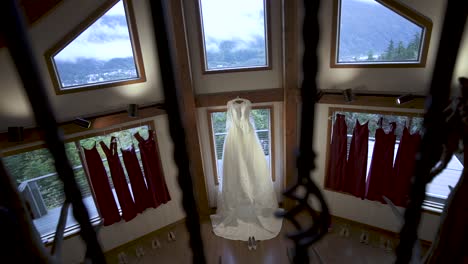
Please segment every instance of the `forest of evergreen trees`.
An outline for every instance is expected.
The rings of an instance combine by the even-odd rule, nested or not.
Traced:
[[[419,52],[421,43],[421,38],[420,34],[415,33],[413,38],[405,47],[403,41],[399,41],[396,45],[392,38],[389,42],[385,52],[376,57],[373,51],[369,51],[366,61],[413,61],[418,60],[419,56]]]

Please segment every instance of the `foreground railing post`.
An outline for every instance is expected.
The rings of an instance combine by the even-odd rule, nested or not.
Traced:
[[[170,132],[172,140],[174,144],[174,159],[178,169],[178,182],[182,192],[182,201],[183,207],[186,213],[186,225],[190,235],[190,241],[189,241],[193,256],[193,263],[205,263],[205,259],[203,243],[201,236],[199,216],[195,199],[191,173],[189,167],[189,163],[188,152],[186,146],[186,133],[182,122],[182,118],[180,112],[180,103],[183,99],[178,97],[178,91],[177,83],[175,79],[174,66],[171,56],[175,51],[170,48],[175,46],[169,44],[168,28],[170,15],[168,11],[167,6],[171,0],[166,1],[162,0],[150,1],[154,28],[155,32],[159,63],[165,99],[166,111],[168,115]]]
[[[82,200],[81,193],[74,177],[74,173],[66,154],[62,135],[58,128],[54,113],[49,102],[46,91],[46,86],[41,76],[39,68],[35,59],[35,55],[32,50],[25,23],[20,10],[15,0],[4,0],[0,2],[0,27],[18,72],[32,108],[38,126],[43,130],[45,137],[45,141],[54,160],[55,168],[58,174],[59,178],[63,181],[66,200],[71,202],[74,217],[80,225],[81,230],[80,234],[87,246],[86,253],[86,257],[94,263],[105,263],[106,261],[97,238],[96,233],[89,220],[89,214]]]

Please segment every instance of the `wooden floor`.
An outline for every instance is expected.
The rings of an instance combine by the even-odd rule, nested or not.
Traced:
[[[380,247],[382,239],[388,239],[379,234],[371,233],[371,240],[369,245],[359,243],[359,237],[362,230],[353,227],[346,223],[336,223],[334,229],[323,239],[314,245],[314,251],[318,253],[320,258],[310,248],[310,263],[376,263],[380,264],[393,263],[395,259],[393,252]],[[284,221],[282,231],[275,239],[259,242],[257,250],[248,251],[247,242],[227,240],[216,236],[212,233],[210,222],[206,221],[201,224],[207,263],[221,263],[225,264],[238,263],[244,264],[255,263],[289,263],[287,250],[292,244],[285,237],[286,232],[294,230],[289,223]],[[188,245],[188,233],[185,228],[184,224],[178,224],[171,229],[176,235],[176,242],[167,242],[167,232],[136,242],[125,248],[110,252],[107,256],[109,263],[119,263],[118,254],[124,251],[128,263],[191,263],[191,251]],[[150,241],[157,237],[163,246],[159,249],[152,249]],[[343,237],[338,234],[342,226],[348,227],[350,231],[349,237]],[[142,247],[145,255],[141,257],[136,256],[136,249]],[[393,241],[394,246],[397,241]]]

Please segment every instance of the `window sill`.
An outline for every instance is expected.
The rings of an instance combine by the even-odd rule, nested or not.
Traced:
[[[64,239],[67,239],[75,236],[80,233],[80,228],[79,224],[76,224],[65,228],[64,233]],[[54,241],[55,236],[55,232],[54,232],[41,236],[41,238],[42,242],[47,246],[51,245]],[[91,219],[90,220],[91,223],[93,227],[101,226],[103,222],[99,215],[98,216]]]

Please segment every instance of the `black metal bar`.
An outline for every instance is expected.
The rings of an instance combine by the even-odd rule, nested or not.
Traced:
[[[190,244],[193,255],[193,263],[205,263],[205,258],[203,244],[200,229],[199,216],[194,195],[192,180],[189,164],[190,164],[186,145],[186,133],[182,122],[182,118],[180,112],[180,101],[177,94],[178,90],[174,70],[174,62],[172,61],[171,54],[175,54],[174,45],[170,45],[170,40],[167,32],[170,24],[168,7],[169,1],[160,0],[156,1],[151,1],[151,9],[157,45],[157,49],[162,80],[165,99],[166,110],[168,115],[170,132],[174,145],[174,159],[179,170],[178,181],[180,187],[182,191],[182,202],[187,218],[186,225],[190,235]]]
[[[32,50],[25,23],[20,10],[15,0],[6,0],[1,1],[0,12],[0,26],[11,55],[16,66],[34,113],[37,124],[44,132],[45,136],[45,141],[55,161],[55,167],[60,179],[63,181],[66,199],[72,203],[74,217],[80,225],[81,231],[81,235],[87,246],[87,257],[95,263],[104,263],[106,262],[95,232],[89,220],[89,215],[87,210],[82,201],[81,193],[74,177],[74,173],[67,157],[62,136],[56,125],[55,115],[50,105],[46,91],[47,87],[41,77],[38,65],[34,59],[35,55]]]
[[[52,247],[51,252],[51,253],[56,260],[60,261],[61,259],[62,252],[62,248],[64,232],[66,225],[70,204],[68,201],[65,201],[61,209],[58,223],[57,224],[56,230]]]
[[[404,215],[405,219],[405,223],[400,232],[400,243],[397,248],[397,258],[396,263],[407,264],[411,260],[412,252],[417,236],[418,227],[421,217],[421,207],[425,198],[425,190],[426,184],[433,180],[429,176],[431,170],[440,158],[442,153],[442,147],[444,140],[448,137],[444,121],[443,111],[447,106],[449,98],[453,71],[457,58],[459,48],[465,25],[468,12],[468,1],[447,1],[447,7],[436,60],[429,92],[429,96],[426,102],[428,106],[424,119],[423,127],[425,132],[423,136],[416,162],[413,182],[410,194],[410,201]]]

